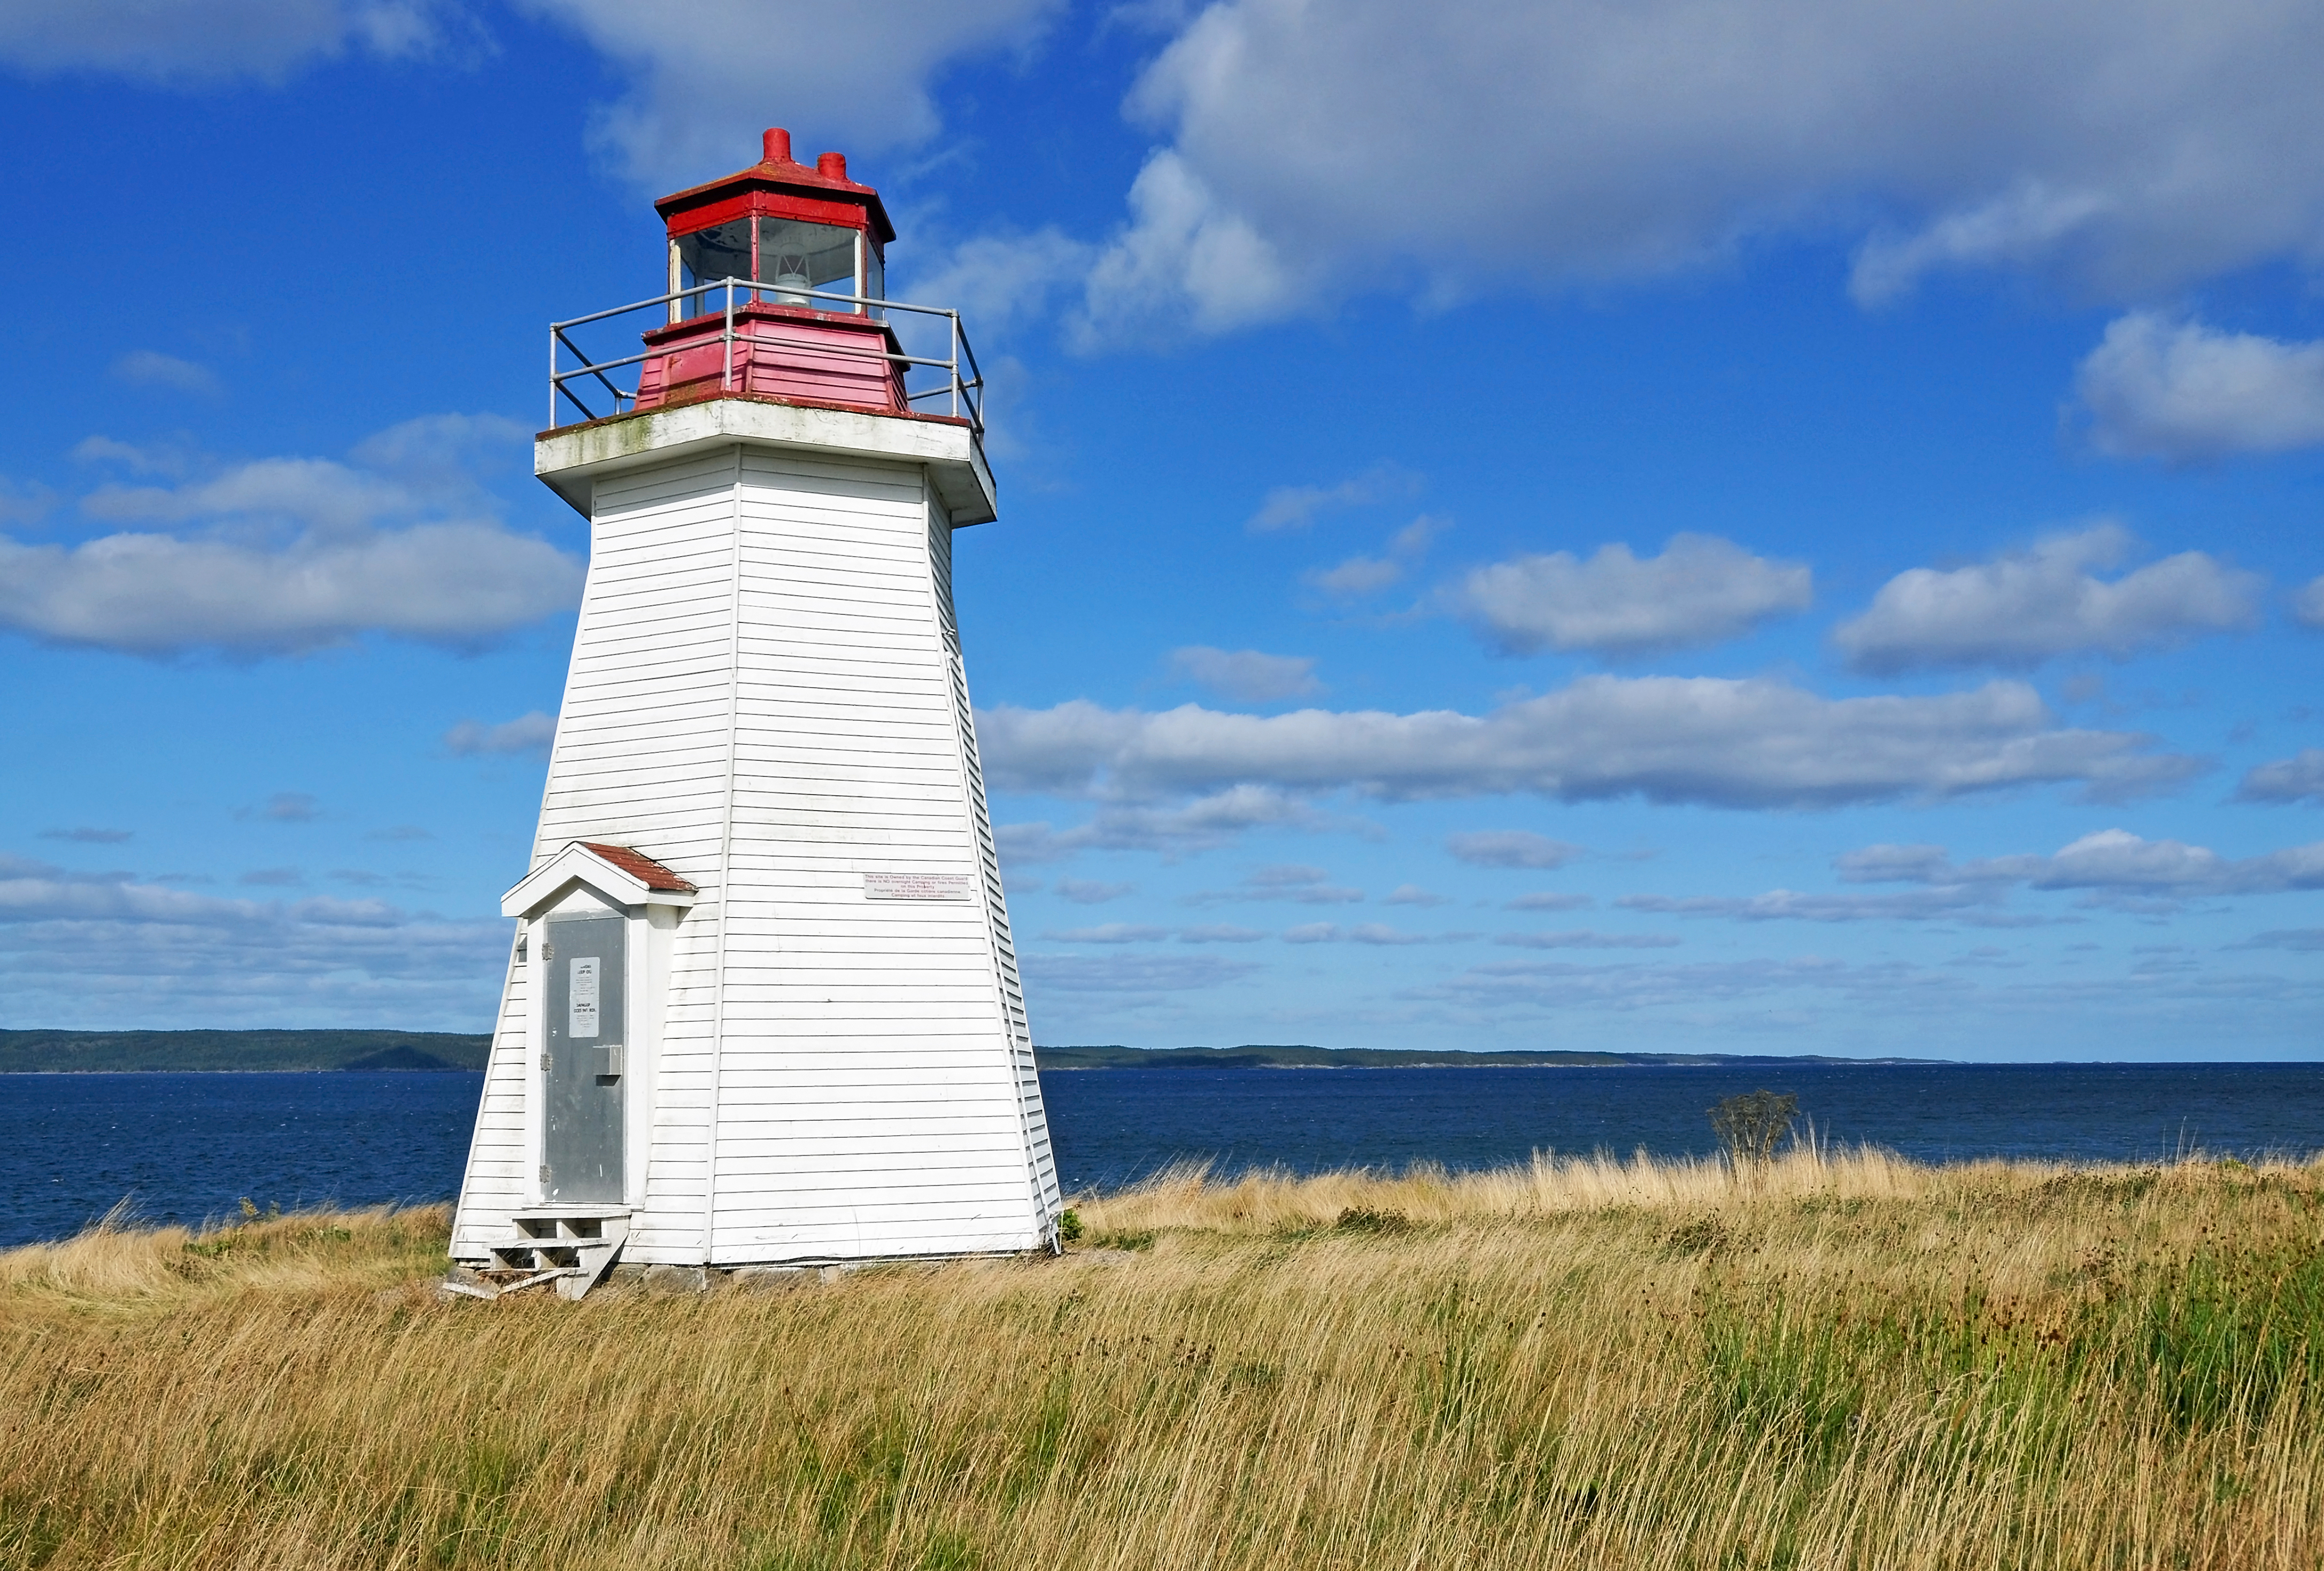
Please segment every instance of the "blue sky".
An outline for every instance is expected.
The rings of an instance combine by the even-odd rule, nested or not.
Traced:
[[[0,451],[0,1026],[484,1026],[506,947],[496,897],[523,873],[583,567],[581,522],[529,476],[548,321],[653,293],[661,266],[651,197],[752,162],[764,125],[844,152],[897,218],[890,292],[960,308],[990,369],[1002,519],[958,540],[960,611],[1038,1040],[2125,1058],[2314,1057],[2324,996],[2324,14],[2296,5],[1438,4],[763,4],[15,0],[0,7],[8,423]]]

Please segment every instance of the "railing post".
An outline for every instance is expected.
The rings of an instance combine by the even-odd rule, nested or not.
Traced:
[[[734,334],[733,329],[733,281],[731,277],[725,282],[724,344],[724,357],[721,392],[731,393],[733,388]]]
[[[549,340],[549,401],[550,405],[547,428],[552,430],[558,425],[558,330],[552,324]]]
[[[947,312],[951,337],[949,369],[951,382],[950,411],[954,418],[959,418],[962,390],[959,365],[961,335],[959,316],[956,310]]]

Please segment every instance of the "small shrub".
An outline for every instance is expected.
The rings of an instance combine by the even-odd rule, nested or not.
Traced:
[[[1737,1166],[1769,1161],[1779,1141],[1790,1132],[1798,1111],[1797,1095],[1774,1093],[1764,1088],[1722,1099],[1708,1111],[1715,1132]]]
[[[1342,1211],[1333,1225],[1335,1230],[1343,1233],[1369,1234],[1391,1234],[1411,1231],[1415,1225],[1403,1212],[1392,1210],[1379,1210],[1364,1207],[1352,1207]]]
[[[1665,1253],[1676,1256],[1686,1256],[1715,1252],[1729,1242],[1729,1230],[1717,1216],[1705,1216],[1686,1223],[1673,1230],[1663,1242]]]
[[[1084,1230],[1084,1224],[1076,1211],[1067,1207],[1059,1216],[1057,1232],[1060,1241],[1068,1243],[1078,1242],[1083,1236]]]

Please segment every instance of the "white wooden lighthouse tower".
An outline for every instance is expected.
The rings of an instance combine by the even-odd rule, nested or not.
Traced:
[[[831,152],[805,168],[773,130],[759,164],[658,202],[669,239],[667,294],[552,328],[552,427],[536,441],[536,472],[591,522],[591,563],[530,868],[503,901],[517,928],[450,1252],[472,1265],[577,1270],[563,1285],[576,1297],[611,1261],[736,1268],[1054,1248],[1059,1198],[988,815],[952,601],[953,531],[996,517],[978,415],[981,384],[954,313],[884,300],[882,247],[894,235],[879,197]],[[594,359],[587,333],[632,322],[651,329]]]

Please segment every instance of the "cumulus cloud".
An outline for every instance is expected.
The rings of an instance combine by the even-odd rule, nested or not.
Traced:
[[[1360,902],[1366,898],[1362,890],[1333,884],[1325,869],[1305,864],[1282,864],[1260,867],[1246,876],[1234,890],[1204,892],[1188,898],[1192,903],[1209,903],[1218,901],[1277,901],[1307,904],[1338,904]]]
[[[85,874],[0,853],[0,986],[30,1017],[72,1026],[172,1026],[194,1020],[211,1024],[376,1023],[383,1011],[451,1029],[469,1029],[489,1014],[508,935],[499,921],[453,922],[376,900],[221,898],[119,873]]]
[[[1946,888],[1882,894],[1816,894],[1779,889],[1750,897],[1673,897],[1646,894],[1619,897],[1614,903],[1626,910],[1685,917],[1712,917],[1750,922],[1796,920],[1838,923],[1878,920],[1957,919],[1996,900],[1992,892],[1970,888]],[[2018,925],[2024,919],[2003,919],[2004,925]]]
[[[2153,457],[2174,462],[2201,461],[2241,452],[2277,452],[2324,443],[2324,342],[2289,343],[2247,333],[2234,333],[2149,311],[2135,311],[2115,320],[2079,368],[2078,393],[2091,419],[2091,439],[2101,450],[2125,457]]]
[[[169,485],[104,484],[81,501],[83,515],[106,523],[151,526],[79,541],[32,544],[0,536],[0,627],[49,642],[160,657],[208,649],[240,658],[302,653],[375,633],[456,648],[473,647],[576,603],[583,564],[542,540],[512,532],[495,518],[475,515],[485,504],[465,460],[479,445],[509,441],[520,428],[497,417],[446,416],[406,423],[359,446],[353,461],[270,457]],[[158,469],[141,451],[109,442],[91,457]]]
[[[507,721],[488,725],[473,720],[462,720],[448,730],[442,740],[447,750],[457,755],[507,754],[549,751],[557,732],[557,717],[537,710]]]
[[[113,364],[114,375],[133,385],[160,387],[202,395],[215,395],[223,390],[216,374],[204,365],[148,349],[140,349],[121,356]]]
[[[312,794],[295,790],[273,793],[261,809],[236,816],[253,816],[269,822],[297,823],[315,821],[321,817],[319,803]]]
[[[2300,952],[2324,952],[2324,928],[2269,930],[2255,934],[2225,947],[2232,950],[2260,949],[2278,949]]]
[[[1548,648],[1628,657],[1742,636],[1767,617],[1805,610],[1812,602],[1812,574],[1806,566],[1756,557],[1721,538],[1683,532],[1672,538],[1659,556],[1638,559],[1624,543],[1605,545],[1585,561],[1568,552],[1526,556],[1474,570],[1447,595],[1446,604],[1489,643],[1506,653],[1525,654]]]
[[[2171,0],[2042,0],[1940,10],[1775,0],[1751,5],[1460,0],[1421,10],[1384,1],[1220,0],[1196,13],[1137,84],[1130,112],[1167,140],[1136,178],[1124,222],[1093,273],[1087,310],[1093,329],[1127,335],[1161,319],[1209,331],[1327,306],[1346,291],[1400,288],[1434,303],[1511,276],[1548,282],[1653,276],[1720,262],[1751,239],[1786,234],[1860,237],[1853,291],[1867,304],[1895,298],[1933,270],[2029,268],[2098,296],[2140,299],[2270,257],[2312,257],[2324,248],[2324,114],[2311,80],[2324,16],[2287,3],[2190,9]]]
[[[41,837],[85,844],[124,844],[134,838],[134,830],[84,826],[67,828],[51,828],[41,831]]]
[[[912,273],[908,288],[890,297],[952,307],[973,325],[979,342],[1046,312],[1056,292],[1078,282],[1085,274],[1094,250],[1050,226],[1031,233],[982,235],[959,242],[936,258],[930,266]],[[908,347],[906,352],[940,357],[948,351],[943,347]],[[909,323],[898,321],[899,329],[909,331]]]
[[[1213,923],[1194,925],[1181,929],[1177,935],[1177,941],[1189,944],[1224,943],[1242,944],[1260,941],[1268,936],[1264,931],[1231,924]]]
[[[1451,525],[1445,520],[1424,514],[1391,536],[1382,554],[1352,556],[1330,568],[1310,571],[1305,579],[1312,586],[1336,598],[1351,599],[1376,593],[1398,582],[1425,556],[1433,540]]]
[[[48,516],[56,504],[56,494],[49,487],[36,484],[18,482],[0,476],[0,525],[38,523]]]
[[[1240,793],[1256,793],[1270,811],[1240,815],[1239,823],[1293,821],[1312,798],[1342,790],[1392,802],[1527,793],[1563,802],[1620,799],[1752,809],[1821,807],[1903,799],[1940,799],[2006,788],[2064,782],[2100,799],[2139,794],[2177,784],[2202,767],[2200,761],[2155,751],[2153,738],[2127,733],[2060,727],[2032,688],[2007,680],[1954,694],[1827,699],[1773,679],[1591,677],[1555,693],[1513,703],[1486,714],[1302,711],[1270,716],[1222,713],[1191,705],[1161,713],[1110,709],[1079,699],[1040,711],[1003,707],[982,712],[977,724],[989,779],[997,789],[1095,800],[1114,810],[1185,811]],[[1192,798],[1188,809],[1148,809],[1144,805]],[[1079,831],[1044,831],[1052,848]],[[1104,829],[1088,826],[1074,844],[1093,844]]]
[[[1060,879],[1054,887],[1054,892],[1060,897],[1073,903],[1088,905],[1105,903],[1134,892],[1137,886],[1133,883],[1070,879]]]
[[[1466,941],[1476,937],[1473,933],[1460,932],[1431,935],[1408,933],[1382,923],[1368,923],[1344,927],[1336,923],[1320,922],[1297,925],[1284,931],[1284,941],[1294,944],[1351,943],[1377,947],[1400,947]]]
[[[1867,613],[1840,626],[1833,640],[1853,669],[1885,675],[1916,670],[1987,666],[2027,670],[2054,657],[2097,652],[2116,660],[2182,644],[2202,635],[2244,630],[2256,624],[2263,581],[2199,551],[2183,552],[2109,579],[2098,578],[2096,570],[2117,567],[2135,545],[2121,526],[2103,522],[1983,563],[1951,570],[1914,568],[1881,587]]]
[[[1593,897],[1586,894],[1559,892],[1537,892],[1521,895],[1505,902],[1502,909],[1513,910],[1537,910],[1558,911],[1582,909],[1594,904]]]
[[[2294,603],[2294,615],[2301,624],[2311,629],[2324,630],[2324,577],[2320,577],[2308,583],[2299,593]]]
[[[593,142],[627,177],[665,189],[708,179],[756,160],[759,134],[772,111],[794,130],[807,158],[818,144],[866,151],[915,143],[935,134],[941,121],[927,86],[932,76],[954,60],[1025,48],[1058,8],[1057,0],[998,0],[965,6],[936,0],[862,0],[842,10],[790,0],[521,0],[524,8],[570,27],[630,77],[629,90],[595,113]]]
[[[1154,851],[1175,855],[1226,845],[1250,828],[1321,827],[1324,818],[1313,806],[1288,793],[1262,785],[1239,784],[1203,795],[1173,808],[1120,802],[1104,803],[1089,822],[1062,829],[1046,821],[1003,825],[995,828],[998,850],[1004,862],[1011,865],[1065,860],[1088,849]]]
[[[1586,854],[1582,847],[1524,830],[1459,832],[1446,837],[1446,848],[1457,860],[1471,865],[1499,868],[1555,869]]]
[[[1237,981],[1264,968],[1258,963],[1229,959],[1222,956],[1129,954],[1097,956],[1030,955],[1023,958],[1028,986],[1045,991],[1134,994],[1210,989]]]
[[[1108,923],[1093,927],[1045,932],[1042,937],[1048,940],[1084,944],[1121,944],[1159,941],[1169,937],[1169,929],[1156,926],[1120,923]]]
[[[1939,847],[1873,847],[1841,864],[1859,881],[1915,882],[1966,892],[1979,885],[2018,883],[2035,890],[2082,890],[2178,897],[2273,893],[2324,888],[2324,842],[2278,850],[2245,859],[2227,858],[2209,849],[2172,839],[2150,840],[2121,828],[2110,828],[2080,837],[2052,855],[2024,854],[1978,859],[1957,865],[1942,855],[1886,856],[1900,850],[1923,853]]]
[[[2308,801],[2324,804],[2324,749],[2305,748],[2292,757],[2257,765],[2246,772],[2236,793],[2238,800],[2259,802],[2287,802]]]
[[[1434,907],[1452,903],[1448,897],[1436,894],[1415,884],[1406,883],[1399,885],[1382,901],[1385,905],[1408,905],[1424,908]]]
[[[1168,662],[1174,673],[1228,698],[1245,703],[1267,703],[1321,693],[1323,685],[1314,675],[1314,658],[1268,654],[1255,650],[1226,651],[1208,646],[1187,646],[1173,651]]]
[[[343,55],[352,49],[391,60],[427,54],[445,45],[450,34],[465,31],[451,6],[426,0],[14,0],[0,11],[0,60],[32,76],[93,71],[171,86],[192,86],[239,79],[279,81],[301,66]]]
[[[1677,946],[1681,941],[1675,935],[1660,934],[1609,933],[1586,929],[1508,933],[1498,936],[1493,942],[1502,946],[1545,949],[1570,948],[1617,949],[1627,948],[1659,948]]]
[[[1323,513],[1416,495],[1422,485],[1421,476],[1393,463],[1383,462],[1372,465],[1360,474],[1330,485],[1303,485],[1278,486],[1268,491],[1258,511],[1246,522],[1246,530],[1256,534],[1307,528]]]

